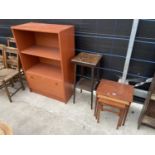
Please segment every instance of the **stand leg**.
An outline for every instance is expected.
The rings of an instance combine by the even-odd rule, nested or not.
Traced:
[[[73,102],[75,105],[75,101],[76,91],[76,75],[77,65],[75,63],[74,75],[75,75],[74,79],[74,83],[73,94]]]
[[[80,66],[81,70],[81,76],[84,76],[84,66]],[[80,89],[80,93],[82,93],[82,89]]]
[[[93,97],[94,83],[94,70],[96,69],[92,68],[91,71],[91,109],[93,109]]]
[[[99,68],[97,68],[97,80],[99,83],[100,79],[100,75]]]

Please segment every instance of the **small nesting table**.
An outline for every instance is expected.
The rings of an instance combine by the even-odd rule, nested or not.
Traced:
[[[119,116],[118,124],[117,125],[117,129],[122,125],[126,124],[125,123],[128,112],[130,105],[133,100],[133,92],[134,90],[132,86],[108,80],[101,80],[96,92],[96,100],[95,111],[94,113],[96,117],[98,123],[99,123],[100,115],[100,111],[107,111],[115,113]],[[115,108],[113,109],[109,108],[109,106]],[[117,110],[119,111],[116,111]]]
[[[82,52],[80,53],[71,60],[75,65],[75,73],[74,90],[73,99],[73,103],[75,103],[76,89],[76,88],[80,88],[80,89],[82,93],[82,90],[90,91],[91,93],[91,109],[93,109],[93,90],[95,89],[97,82],[97,80],[95,80],[95,69],[99,63],[102,57],[102,55],[98,54],[94,54]],[[83,68],[86,67],[87,67],[91,69],[91,78],[89,79],[84,77],[84,72]],[[79,81],[77,83],[77,73],[76,75],[77,66],[80,66],[81,68],[81,76]],[[97,70],[97,77],[99,81],[99,70]]]

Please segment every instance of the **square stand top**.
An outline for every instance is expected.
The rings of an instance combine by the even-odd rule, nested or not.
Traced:
[[[133,92],[134,90],[132,86],[116,82],[108,80],[101,80],[101,81],[97,89],[97,95],[104,98],[115,101],[116,102],[122,103],[126,103],[127,105],[133,101]]]
[[[84,66],[93,67],[97,66],[97,65],[101,59],[102,57],[103,56],[98,54],[94,54],[83,52],[80,53],[72,59],[72,62],[76,64],[83,65]]]

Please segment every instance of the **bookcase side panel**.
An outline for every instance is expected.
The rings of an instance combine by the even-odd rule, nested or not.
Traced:
[[[66,97],[66,101],[70,98],[73,92],[74,73],[74,66],[71,62],[71,59],[74,57],[75,53],[74,36],[74,27],[71,27],[71,28],[61,32],[59,35],[60,48],[62,60],[62,70],[64,81],[65,91]]]

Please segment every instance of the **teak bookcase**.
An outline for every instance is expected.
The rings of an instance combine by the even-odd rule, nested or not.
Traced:
[[[68,25],[45,24],[39,23],[27,23],[22,25],[12,26],[11,28],[16,41],[17,46],[21,60],[22,65],[27,79],[30,90],[31,91],[59,100],[66,103],[71,96],[73,91],[74,73],[74,68],[70,58],[74,57],[74,26]]]

